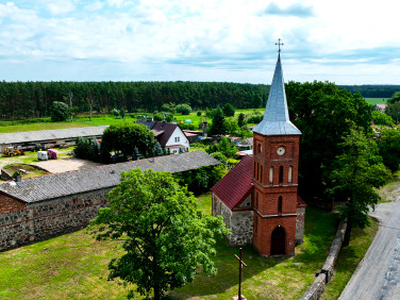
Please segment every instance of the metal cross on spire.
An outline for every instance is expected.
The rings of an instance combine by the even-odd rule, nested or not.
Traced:
[[[285,43],[281,43],[281,39],[279,37],[278,41],[279,42],[274,44],[278,46],[278,51],[280,54],[281,50],[281,46],[285,45],[283,44]]]

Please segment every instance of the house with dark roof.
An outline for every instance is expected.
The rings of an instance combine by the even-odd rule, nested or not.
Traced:
[[[185,134],[179,126],[178,124],[164,122],[137,120],[137,123],[143,124],[146,126],[154,133],[157,140],[159,142],[163,149],[169,149],[171,154],[175,154],[181,152],[185,152],[189,151],[189,141]]]
[[[19,181],[12,181],[0,183],[0,251],[6,250],[66,233],[85,227],[91,219],[95,218],[99,209],[107,205],[108,201],[106,194],[120,182],[120,173],[137,168],[144,170],[152,169],[156,171],[168,171],[172,173],[178,173],[193,170],[205,166],[217,165],[221,163],[203,151],[194,151],[176,155],[160,156],[152,158],[115,164],[106,165],[30,178]]]
[[[301,131],[290,121],[286,99],[280,55],[280,50],[279,53],[263,119],[253,130],[253,150],[251,154],[244,156],[239,164],[234,168],[212,188],[212,210],[214,216],[222,215],[227,228],[232,230],[232,235],[228,237],[231,245],[241,245],[252,244],[261,256],[282,255],[295,255],[295,246],[303,241],[305,212],[306,205],[297,194],[298,178],[299,150]]]

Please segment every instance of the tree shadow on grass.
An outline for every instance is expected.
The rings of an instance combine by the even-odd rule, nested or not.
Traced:
[[[247,268],[244,268],[242,274],[242,281],[247,288],[247,290],[260,287],[265,288],[273,286],[289,285],[292,283],[284,280],[285,278],[296,277],[294,281],[301,282],[304,278],[298,279],[301,277],[308,276],[307,281],[311,283],[315,272],[319,271],[322,267],[337,229],[338,222],[338,218],[337,214],[328,213],[312,207],[307,208],[304,243],[296,247],[297,256],[293,257],[260,257],[251,245],[243,248],[242,259],[247,264]],[[239,253],[239,247],[233,247],[229,245],[227,240],[225,239],[217,243],[217,254],[214,260],[218,273],[216,276],[207,276],[200,272],[193,282],[179,289],[176,289],[170,293],[171,298],[184,299],[195,297],[221,295],[233,287],[238,287],[238,262],[234,255]],[[269,273],[258,276],[256,276],[271,268],[275,269]],[[304,287],[296,287],[300,293]],[[281,298],[285,295],[277,295],[277,298]],[[264,293],[265,295],[274,297],[273,295]],[[248,282],[250,278],[254,283]],[[260,293],[255,292],[253,296]]]
[[[186,299],[196,296],[200,296],[220,294],[233,287],[238,285],[238,271],[239,263],[235,256],[235,254],[239,255],[239,247],[230,246],[226,238],[218,242],[217,249],[217,254],[214,260],[215,266],[218,270],[217,276],[207,276],[201,272],[198,274],[193,282],[181,288],[177,289],[170,293],[170,296],[174,299]],[[242,283],[261,272],[273,267],[278,264],[288,259],[290,257],[276,257],[270,258],[260,257],[251,245],[249,246],[243,247],[242,255],[242,259],[246,264],[248,266],[242,269]]]

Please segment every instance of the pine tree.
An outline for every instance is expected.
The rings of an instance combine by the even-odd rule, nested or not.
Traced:
[[[132,155],[132,160],[139,160],[143,158],[143,157],[138,148],[136,147],[135,146],[134,151]]]
[[[159,142],[156,142],[154,146],[154,156],[162,156],[164,155],[163,150]]]

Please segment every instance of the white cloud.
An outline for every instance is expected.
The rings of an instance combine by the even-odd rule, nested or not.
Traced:
[[[60,15],[69,13],[74,11],[76,8],[74,1],[62,0],[57,1],[53,0],[48,2],[47,1],[46,6],[47,10],[53,15]]]
[[[101,0],[85,1],[71,0],[35,1],[15,0],[6,4],[0,4],[0,56],[29,65],[30,60],[42,61],[45,69],[48,61],[67,61],[74,65],[77,60],[94,61],[98,64],[116,65],[103,74],[95,74],[104,78],[118,78],[118,72],[125,73],[120,65],[133,65],[132,78],[142,75],[149,79],[153,76],[159,80],[194,80],[197,75],[201,79],[204,73],[211,79],[215,77],[228,80],[260,82],[255,74],[268,71],[273,65],[276,58],[276,49],[274,44],[278,38],[282,38],[284,45],[282,55],[290,64],[292,80],[313,77],[322,80],[333,78],[349,79],[356,78],[355,68],[344,67],[349,64],[359,67],[369,78],[373,77],[374,69],[370,64],[383,65],[387,62],[388,74],[397,74],[393,69],[399,65],[400,33],[397,29],[397,12],[400,5],[389,0],[382,0],[378,3],[340,0],[328,3],[315,0],[294,1],[288,0],[273,1],[255,0],[211,0],[195,1],[173,0]],[[0,71],[0,80],[7,79],[7,71]],[[365,66],[370,66],[370,71],[365,73]],[[343,74],[350,71],[352,75],[347,77]],[[382,80],[381,74],[376,76],[376,80]],[[298,71],[298,78],[293,74],[293,70]],[[98,73],[106,68],[97,67]]]

